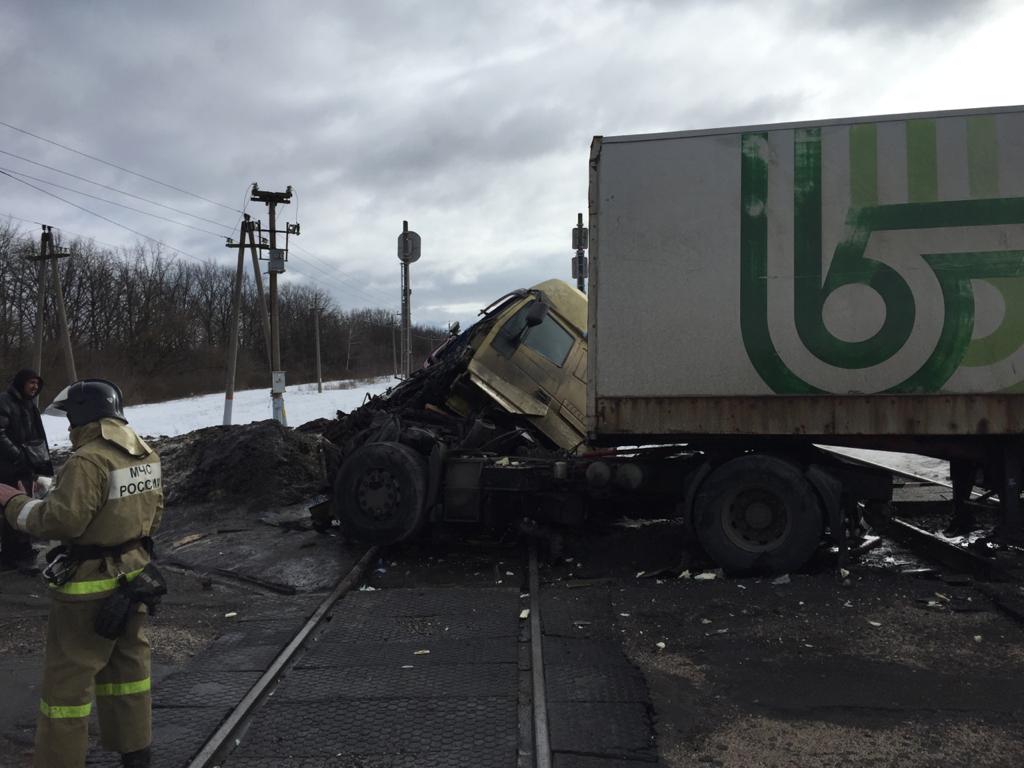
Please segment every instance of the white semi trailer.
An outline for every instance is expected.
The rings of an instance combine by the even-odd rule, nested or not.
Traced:
[[[743,523],[743,495],[766,475],[747,473],[751,451],[766,459],[783,455],[797,444],[815,443],[917,452],[950,459],[959,509],[975,481],[997,490],[1003,507],[1001,536],[1020,539],[1023,527],[1019,499],[1024,421],[1024,106],[657,134],[595,138],[591,151],[588,433],[592,443],[609,445],[683,441],[744,454],[717,465],[707,479],[719,497],[710,509],[696,510],[719,529]]]
[[[1024,107],[594,139],[590,165],[590,293],[553,280],[503,296],[389,396],[373,400],[328,431],[338,450],[332,503],[321,507],[321,523],[334,516],[351,536],[387,543],[409,539],[430,523],[505,526],[511,521],[579,524],[600,515],[644,513],[681,518],[713,559],[730,570],[786,571],[802,566],[824,538],[840,543],[866,510],[883,510],[891,498],[891,476],[851,464],[816,446],[824,444],[917,452],[951,459],[957,510],[966,518],[968,492],[976,482],[999,492],[1002,508],[1001,538],[1021,538],[1020,482],[1024,417]]]

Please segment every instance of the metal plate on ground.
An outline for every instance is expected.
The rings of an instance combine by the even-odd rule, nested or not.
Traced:
[[[640,703],[548,703],[551,748],[553,752],[568,752],[633,759],[656,759],[653,728],[645,705]]]
[[[336,608],[334,613],[346,613],[352,611],[372,611],[379,614],[398,616],[460,615],[473,612],[498,613],[518,612],[519,600],[519,589],[487,588],[404,589],[392,589],[350,593]]]
[[[560,637],[549,637],[545,636],[543,640],[543,654],[545,666],[552,665],[600,666],[629,665],[618,643],[604,640],[572,639]]]
[[[543,632],[547,636],[560,637],[576,639],[610,640],[620,637],[620,633],[607,615],[596,618],[591,618],[572,613],[564,613],[560,615],[551,615],[542,613]]]
[[[556,753],[553,757],[553,768],[656,768],[660,763],[644,760],[646,761],[627,760],[615,758],[606,758],[569,754],[560,754]]]
[[[419,699],[483,697],[513,697],[517,695],[518,672],[516,664],[441,665],[420,663],[418,659],[408,659],[405,664],[392,667],[355,667],[324,669],[301,668],[290,671],[273,696],[275,701],[334,701],[352,699],[384,699],[398,697]]]
[[[609,592],[604,589],[571,590],[565,589],[554,589],[541,594],[541,619],[543,631],[546,635],[576,638],[595,638],[610,639],[619,635],[612,619],[613,614]]]
[[[514,762],[518,744],[515,698],[492,698],[463,700],[362,700],[357,705],[339,709],[325,708],[322,703],[270,702],[259,711],[237,751],[238,756],[336,756],[342,749],[356,753],[383,754],[415,754],[437,752],[472,752],[485,756],[505,753]]]
[[[489,753],[473,752],[432,752],[407,755],[356,754],[327,757],[283,758],[261,758],[233,757],[227,761],[226,768],[426,768],[514,768],[517,764],[516,755],[507,749],[499,749]]]
[[[203,653],[189,664],[188,670],[264,670],[269,664],[293,637],[299,625],[279,622],[258,623],[252,622],[243,625],[236,625],[216,639]]]
[[[410,663],[418,665],[458,663],[464,665],[500,663],[516,663],[518,658],[518,644],[515,637],[466,639],[433,638],[430,642],[354,643],[331,642],[329,637],[313,643],[308,653],[299,660],[297,666],[301,668],[387,666],[399,666]],[[428,654],[416,652],[428,650]]]
[[[359,550],[350,550],[339,546],[337,540],[311,531],[303,531],[284,534],[280,528],[256,524],[250,519],[238,523],[241,530],[223,530],[215,536],[208,536],[184,547],[168,552],[167,559],[199,572],[210,572],[218,579],[217,569],[225,570],[230,578],[250,579],[271,589],[305,592],[329,590],[351,569],[360,556]],[[230,561],[225,560],[225,552],[231,552]],[[230,521],[224,520],[221,525],[227,525]]]
[[[410,640],[451,638],[455,639],[515,636],[519,625],[518,610],[499,615],[492,613],[455,615],[407,616],[368,615],[358,616],[342,615],[336,616],[331,625],[322,635],[322,639],[334,642],[376,642],[383,643]]]
[[[168,708],[153,711],[153,768],[180,768],[188,763],[229,713],[229,708],[195,708],[189,709]],[[100,750],[92,750],[87,760],[89,766],[120,765],[120,760],[116,754]]]
[[[153,688],[153,708],[194,707],[234,707],[259,678],[262,673],[256,670],[244,671],[217,671],[187,668],[166,678]]]
[[[648,702],[648,695],[645,680],[639,671],[632,667],[624,665],[597,667],[571,666],[545,664],[545,686],[548,700],[554,702]]]

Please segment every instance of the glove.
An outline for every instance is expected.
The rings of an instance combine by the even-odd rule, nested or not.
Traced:
[[[18,495],[26,495],[26,491],[20,481],[16,486],[12,486],[4,484],[0,484],[0,507],[6,506],[10,499]]]

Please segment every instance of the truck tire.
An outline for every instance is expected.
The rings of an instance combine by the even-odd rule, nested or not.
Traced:
[[[821,540],[824,528],[823,514],[813,489],[798,467],[786,460],[774,456],[753,454],[731,459],[714,470],[698,492],[694,507],[694,521],[698,538],[708,555],[727,571],[735,573],[761,572],[784,573],[799,569],[811,558]]]
[[[411,448],[396,442],[374,442],[360,447],[345,461],[340,469],[334,485],[334,513],[346,537],[376,544],[392,544],[409,540],[419,533],[425,523],[427,514],[426,506],[428,477],[426,459]]]

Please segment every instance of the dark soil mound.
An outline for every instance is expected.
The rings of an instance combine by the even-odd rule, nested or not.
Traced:
[[[161,456],[166,505],[184,505],[214,502],[263,510],[303,502],[316,495],[324,485],[319,436],[285,428],[275,421],[268,420],[251,424],[209,427],[180,436],[149,441]]]

